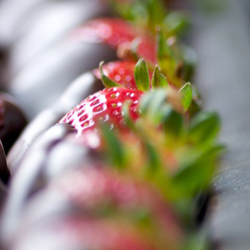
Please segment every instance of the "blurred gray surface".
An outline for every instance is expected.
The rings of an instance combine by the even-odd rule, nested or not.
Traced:
[[[221,139],[228,147],[227,152],[222,163],[222,168],[214,183],[216,193],[209,222],[213,240],[219,243],[219,249],[226,250],[250,250],[250,239],[249,235],[250,229],[250,34],[250,0],[220,0],[218,8],[208,12],[199,8],[193,11],[193,18],[194,22],[192,44],[198,55],[199,60],[197,73],[195,81],[202,93],[206,109],[219,111],[223,123]]]

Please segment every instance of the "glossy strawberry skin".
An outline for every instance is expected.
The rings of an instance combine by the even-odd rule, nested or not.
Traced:
[[[111,128],[124,128],[124,123],[122,107],[124,103],[129,102],[129,107],[130,115],[133,120],[136,120],[139,116],[140,110],[139,112],[138,106],[139,100],[143,93],[142,91],[130,89],[113,87],[114,88],[105,89],[94,94],[90,96],[65,115],[58,123],[66,123],[71,125],[77,130],[79,135],[85,131],[93,130],[97,127],[98,123],[107,122]]]
[[[105,75],[115,82],[129,89],[137,89],[137,88],[134,76],[134,70],[136,63],[132,61],[114,61],[116,62],[111,62],[103,66],[103,71]],[[93,71],[94,75],[99,79],[101,79],[101,77],[99,69],[97,69]]]
[[[137,54],[141,57],[154,63],[156,62],[155,43],[153,38],[148,34],[143,33],[135,29],[130,23],[118,18],[99,18],[91,21],[85,24],[74,32],[72,35],[73,39],[79,40],[83,42],[98,43],[103,43],[115,48],[115,49],[132,47],[132,43],[136,38],[138,45],[137,50]]]

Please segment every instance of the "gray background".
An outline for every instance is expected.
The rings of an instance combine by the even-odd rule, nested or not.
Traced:
[[[209,221],[209,226],[214,240],[220,243],[220,249],[227,250],[250,250],[250,1],[248,0],[203,0],[192,2],[192,14],[193,23],[191,43],[198,55],[198,68],[195,80],[203,96],[205,108],[209,110],[215,110],[219,112],[223,123],[221,137],[221,141],[228,145],[227,152],[222,162],[222,166],[216,179],[214,185],[217,193],[211,206],[211,215]]]

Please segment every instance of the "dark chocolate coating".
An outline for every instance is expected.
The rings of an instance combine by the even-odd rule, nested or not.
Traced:
[[[8,160],[8,164],[10,168],[12,173],[16,172],[23,157],[28,149],[43,132],[47,130],[59,121],[63,116],[67,112],[91,94],[103,89],[103,86],[100,80],[99,80],[90,72],[84,74],[74,81],[66,90],[58,101],[51,107],[45,110],[38,114],[35,118],[25,129],[10,151],[7,158]]]
[[[25,117],[22,111],[18,106],[18,105],[13,98],[6,94],[0,93],[0,140],[1,138],[6,153],[7,153],[12,145],[16,140],[19,135],[25,126],[27,122]]]
[[[5,66],[3,62],[3,60],[0,54],[0,89],[2,89],[6,83],[7,75],[5,68]]]
[[[4,149],[0,140],[0,212],[1,214],[2,210],[6,197],[7,193],[7,186],[6,186],[8,182],[10,177],[10,173],[7,164]],[[0,248],[2,249],[1,245],[1,241],[0,244]]]
[[[0,206],[1,208],[2,200],[2,195],[4,187],[4,185],[3,183],[7,184],[10,176],[10,173],[7,165],[5,153],[1,140],[0,143]]]
[[[7,87],[8,91],[18,99],[22,108],[29,119],[33,118],[36,115],[42,110],[54,103],[74,79],[83,73],[98,67],[100,61],[104,60],[106,62],[115,60],[117,58],[115,50],[103,44],[96,44],[68,41],[55,48],[52,49],[30,64],[11,81]]]
[[[27,62],[33,60],[42,53],[63,39],[71,30],[85,22],[96,17],[109,15],[109,12],[106,6],[98,0],[73,0],[68,1],[50,1],[43,5],[35,19],[29,26],[21,37],[13,45],[10,52],[10,59],[9,64],[12,75],[15,74],[23,68]]]
[[[6,63],[8,56],[8,52],[4,50],[3,49],[2,51],[0,47],[0,90],[3,91],[5,88],[6,84],[8,80],[8,68],[6,64]]]

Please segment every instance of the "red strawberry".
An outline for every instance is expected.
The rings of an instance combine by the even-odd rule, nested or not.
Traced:
[[[136,83],[134,77],[134,70],[136,63],[131,61],[118,61],[116,62],[112,62],[104,65],[103,67],[103,71],[105,75],[115,82],[125,87],[126,88],[133,89],[137,89]],[[101,79],[100,69],[97,69],[93,71],[94,75],[99,79]]]
[[[106,64],[102,66],[101,67],[105,76],[106,76],[113,81],[118,84],[126,88],[131,89],[138,89],[138,87],[135,80],[135,75],[134,77],[135,71],[136,63],[132,61],[114,61],[116,62],[111,62]],[[98,79],[102,80],[102,78],[100,72],[100,68],[94,70],[93,73],[96,77]],[[152,77],[152,73],[149,69],[149,74],[150,80]]]
[[[109,122],[111,128],[116,127],[123,128],[123,116],[122,105],[126,102],[130,102],[129,111],[130,109],[130,115],[133,120],[137,119],[139,114],[138,105],[139,100],[143,93],[142,91],[123,88],[112,87],[114,88],[105,89],[94,94],[83,101],[72,110],[65,115],[58,123],[66,123],[72,125],[78,132],[80,134],[87,130],[92,130],[96,128],[96,123],[101,122]]]
[[[147,34],[141,32],[137,30],[129,23],[121,19],[116,18],[104,18],[100,19],[96,19],[88,22],[74,32],[73,36],[80,40],[84,42],[99,43],[104,43],[109,45],[117,49],[121,46],[124,47],[132,47],[132,43],[136,38],[138,42],[137,53],[139,56],[152,62],[156,62],[155,43],[153,38]]]
[[[133,248],[124,248],[119,245],[119,240],[125,239],[123,243],[128,247],[130,242],[136,244],[139,249],[175,249],[181,238],[181,231],[178,223],[172,211],[159,192],[146,182],[136,180],[130,175],[120,174],[109,168],[98,168],[93,167],[69,172],[60,179],[51,184],[52,195],[57,193],[62,196],[69,207],[77,208],[78,211],[84,211],[85,223],[89,217],[89,225],[93,235],[101,237],[102,233],[90,227],[94,225],[105,228],[107,233],[100,243],[101,249],[106,249],[105,245],[109,242],[111,249],[135,249]],[[145,211],[144,226],[140,225],[140,219],[136,216]],[[88,238],[85,230],[83,231],[79,228],[82,233],[81,237],[86,241]],[[109,237],[117,231],[116,237],[112,240]],[[113,229],[113,232],[108,233],[108,229]],[[67,234],[73,231],[71,227]],[[104,211],[111,211],[106,215]],[[152,238],[147,238],[148,233]]]

